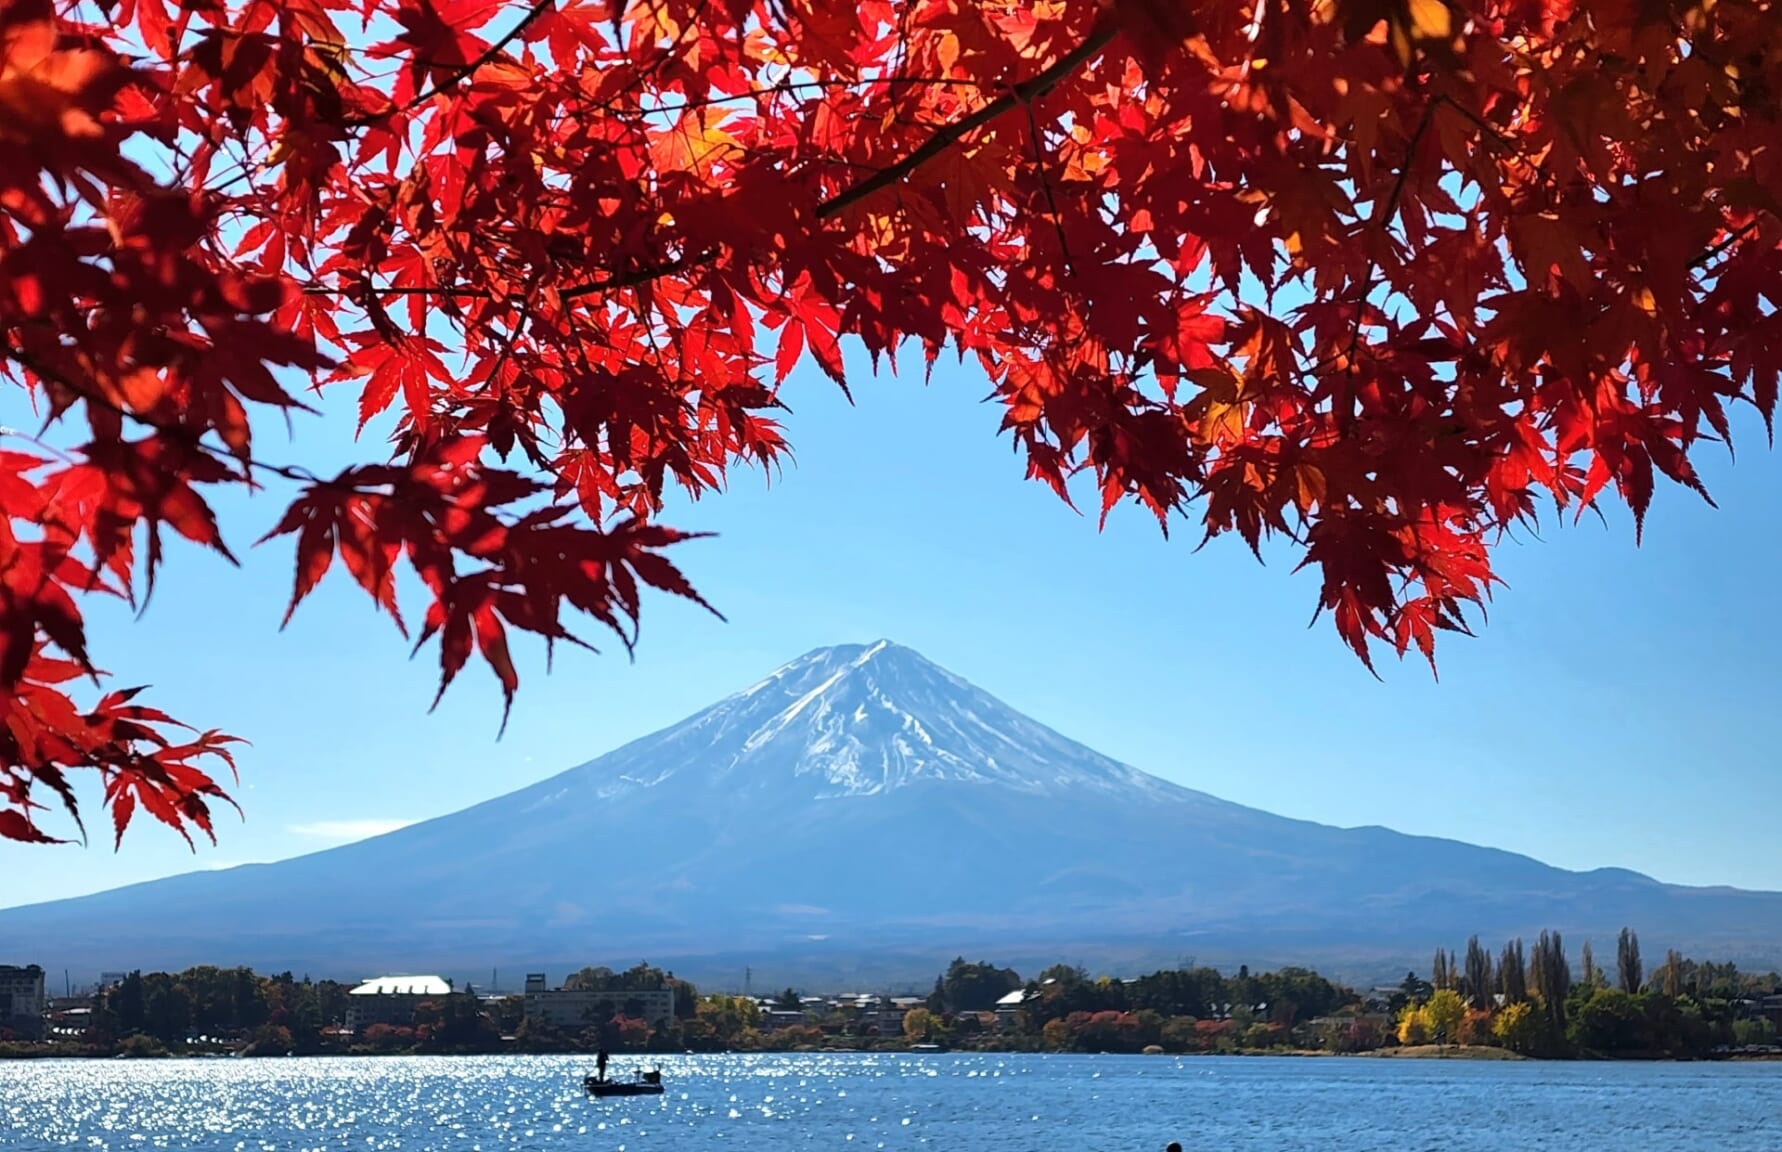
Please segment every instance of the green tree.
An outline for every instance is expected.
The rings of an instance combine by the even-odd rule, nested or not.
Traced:
[[[941,1021],[933,1012],[922,1006],[909,1010],[905,1015],[903,1021],[903,1030],[905,1037],[913,1041],[926,1041],[933,1040],[944,1031]]]
[[[1214,1014],[1215,1006],[1224,1004],[1230,999],[1225,980],[1215,968],[1203,967],[1158,972],[1138,979],[1126,987],[1127,998],[1134,1008],[1149,1008],[1167,1017],[1180,1016],[1204,1018]],[[1313,1015],[1323,1011],[1301,1003],[1301,1011]],[[1037,991],[1038,985],[1029,985]]]
[[[1171,1052],[1191,1052],[1199,1050],[1201,1043],[1198,1027],[1199,1021],[1192,1017],[1179,1016],[1166,1019],[1159,1032],[1160,1042]]]
[[[759,1023],[759,1009],[754,1001],[745,998],[715,995],[701,999],[698,1011],[699,1018],[708,1021],[715,1035],[726,1043],[733,1043],[745,1034],[756,1029]]]
[[[96,1048],[110,1048],[120,1035],[120,1030],[117,1016],[108,1005],[106,998],[102,996],[95,998],[83,1037],[86,1043]]]
[[[1594,988],[1600,985],[1602,974],[1596,966],[1591,942],[1587,939],[1581,948],[1580,971],[1580,977],[1579,982],[1589,988]]]
[[[1506,1004],[1521,1002],[1528,1000],[1527,970],[1522,939],[1518,938],[1506,943],[1501,953],[1498,968],[1498,990],[1504,996]]]
[[[1358,999],[1353,993],[1336,985],[1309,969],[1289,966],[1255,978],[1260,999],[1268,1003],[1270,1022],[1289,1028],[1298,1022],[1322,1016]],[[1134,1004],[1138,1007],[1154,1007],[1150,1005]]]
[[[1568,1039],[1579,1053],[1607,1055],[1628,1054],[1649,1050],[1652,1044],[1646,1013],[1638,998],[1619,988],[1595,989],[1577,1008],[1568,1026]]]
[[[123,1035],[142,1033],[145,1027],[145,998],[142,974],[138,971],[132,971],[125,979],[107,992],[105,1000],[116,1020],[118,1032]]]
[[[1565,944],[1558,933],[1542,932],[1534,944],[1534,951],[1529,958],[1529,984],[1547,1017],[1547,1039],[1554,1048],[1565,1043],[1565,999],[1572,993],[1572,967],[1565,957]]]
[[[687,980],[671,978],[671,983],[675,993],[674,1008],[674,1016],[679,1020],[690,1020],[696,1016],[699,997],[696,986]]]
[[[266,1022],[269,1011],[265,990],[261,982],[249,968],[237,968],[233,974],[232,1002],[233,1024],[238,1029],[255,1029]]]
[[[1053,982],[1065,985],[1088,982],[1088,973],[1081,967],[1064,964],[1058,964],[1049,967],[1042,971],[1037,978],[1039,983]]]
[[[1617,975],[1619,988],[1631,996],[1640,992],[1643,982],[1643,974],[1638,937],[1630,928],[1624,927],[1619,934],[1617,952]]]
[[[1565,1004],[1571,988],[1571,971],[1565,955],[1560,933],[1542,930],[1529,963],[1530,985],[1544,1007],[1549,1026],[1555,1034],[1563,1035],[1565,1026]]]
[[[143,984],[143,1030],[170,1049],[183,1046],[191,1026],[192,1007],[188,991],[168,974],[156,972],[145,978]]]
[[[585,967],[566,977],[562,985],[563,989],[597,991],[605,991],[612,990],[616,977],[613,971],[606,967]]]
[[[1464,965],[1464,989],[1469,1001],[1474,1008],[1488,1010],[1492,1005],[1496,990],[1491,956],[1475,935],[1468,940]]]
[[[989,1010],[1003,996],[1022,987],[1021,977],[1013,970],[1001,968],[987,962],[968,963],[961,957],[952,961],[943,977],[937,980],[936,991],[942,997],[941,1010],[957,1013]]]
[[[1426,1001],[1435,989],[1433,984],[1420,978],[1413,971],[1407,971],[1405,979],[1401,984],[1397,993],[1400,999],[1399,1007],[1419,1005]]]

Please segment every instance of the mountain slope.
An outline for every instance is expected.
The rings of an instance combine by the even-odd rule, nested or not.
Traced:
[[[1630,923],[1654,942],[1701,948],[1748,962],[1782,954],[1782,895],[1667,886],[1623,870],[1571,873],[1510,853],[1372,828],[1337,829],[1248,809],[1141,773],[1068,740],[905,648],[883,642],[816,650],[689,719],[527,788],[381,837],[280,863],[189,875],[64,902],[0,911],[0,939],[21,956],[82,971],[227,962],[353,976],[376,969],[481,972],[491,966],[682,960],[687,974],[765,961],[811,976],[900,955],[919,973],[962,948],[1004,955],[1173,959],[1185,952],[1272,960],[1351,956],[1394,963],[1478,932],[1490,940],[1552,927],[1601,940]]]

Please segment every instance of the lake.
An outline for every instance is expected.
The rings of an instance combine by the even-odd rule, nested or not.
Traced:
[[[504,1152],[551,1149],[628,1152],[704,1149],[745,1152],[811,1147],[846,1152],[931,1148],[957,1152],[1158,1152],[1173,1138],[1188,1152],[1358,1152],[1452,1152],[1555,1149],[1567,1152],[1773,1152],[1782,1136],[1782,1064],[1508,1063],[1385,1059],[856,1054],[677,1056],[661,1060],[668,1092],[659,1097],[590,1101],[579,1086],[592,1061],[582,1058],[538,1057],[22,1062],[0,1064],[0,1149],[381,1152]],[[624,1076],[639,1063],[622,1056],[613,1071]]]

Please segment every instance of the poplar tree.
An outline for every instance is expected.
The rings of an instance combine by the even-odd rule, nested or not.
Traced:
[[[1477,1009],[1490,1009],[1494,990],[1494,974],[1491,956],[1481,945],[1478,937],[1474,935],[1468,941],[1464,968],[1466,989],[1471,1005]]]
[[[1501,953],[1498,974],[1498,987],[1508,1005],[1528,1000],[1528,992],[1523,942],[1518,938],[1507,943]]]
[[[1630,928],[1624,927],[1619,936],[1617,953],[1618,985],[1625,992],[1631,995],[1636,994],[1641,990],[1643,976],[1638,937]]]

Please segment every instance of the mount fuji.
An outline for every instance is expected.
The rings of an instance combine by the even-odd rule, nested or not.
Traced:
[[[686,720],[532,786],[397,832],[282,862],[178,876],[86,897],[0,911],[4,950],[79,971],[237,963],[345,977],[386,970],[484,973],[492,966],[565,967],[650,959],[695,978],[733,985],[747,964],[768,980],[919,979],[959,951],[1018,965],[1068,960],[1126,966],[1180,961],[1316,962],[1330,971],[1374,975],[1477,933],[1490,942],[1551,928],[1604,943],[1627,924],[1651,941],[1751,963],[1782,957],[1782,894],[1670,886],[1624,869],[1568,872],[1513,853],[1370,827],[1343,829],[1274,816],[1149,776],[1073,742],[907,649],[885,641],[816,650]]]

